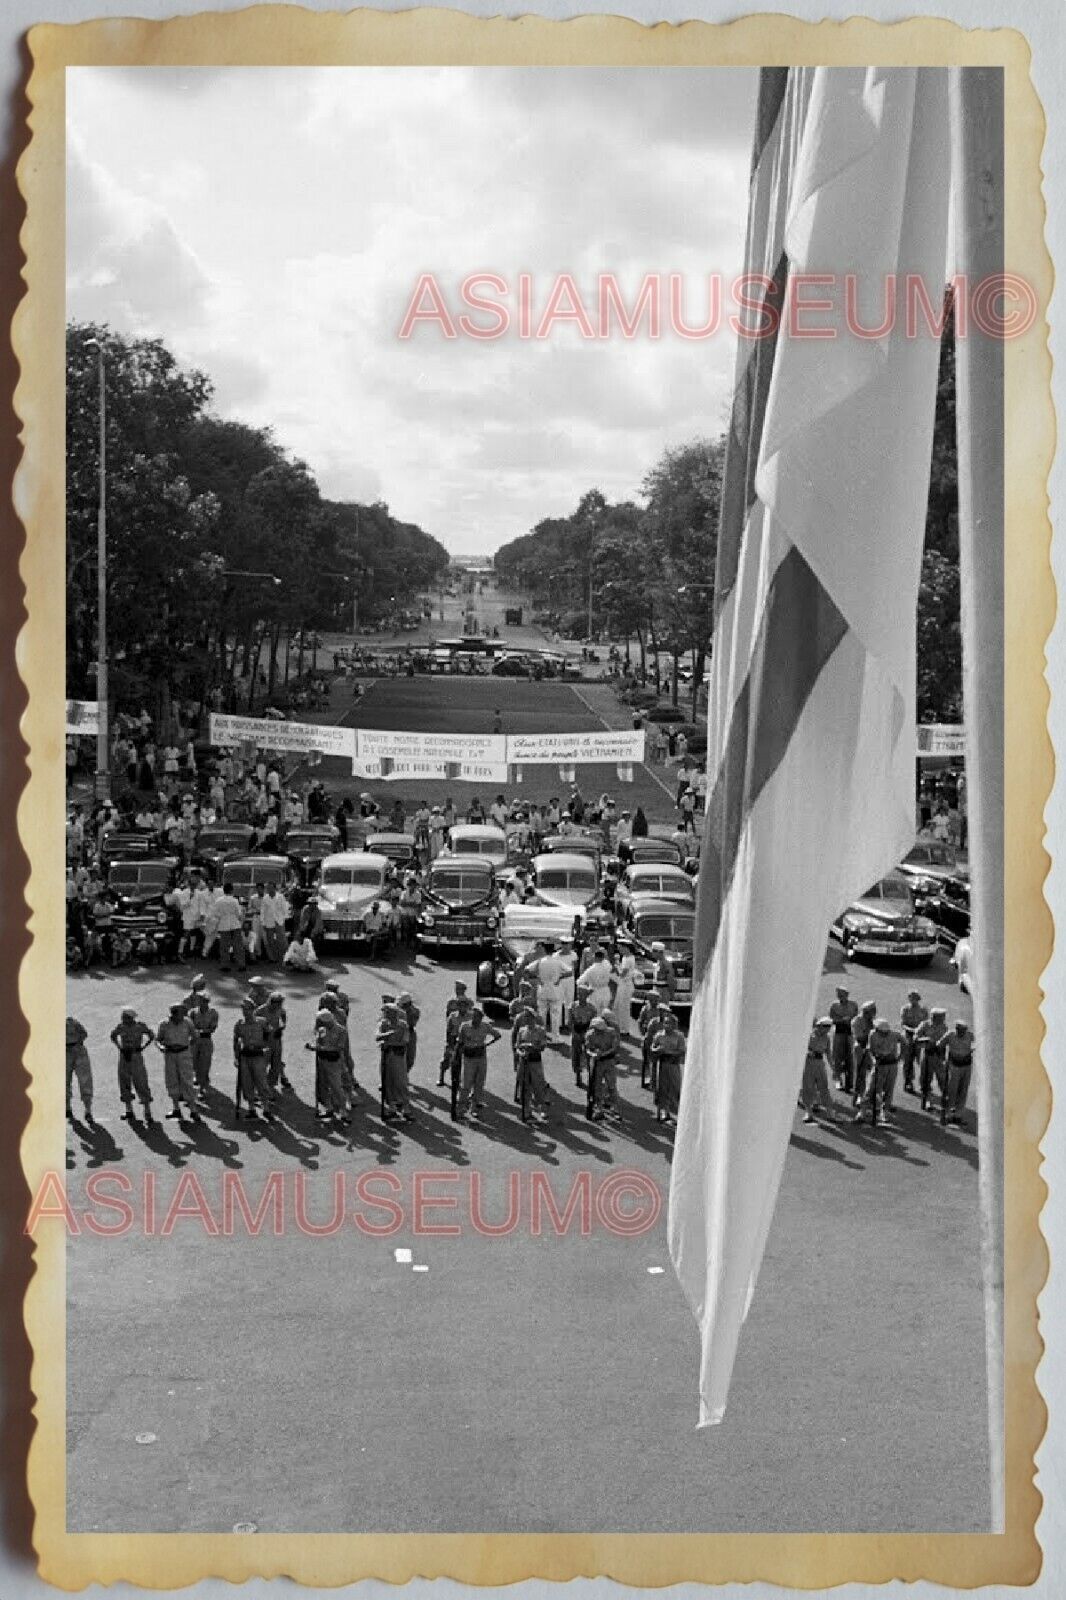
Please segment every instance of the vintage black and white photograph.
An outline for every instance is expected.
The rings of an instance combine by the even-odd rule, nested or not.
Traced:
[[[1002,1528],[1003,358],[1037,323],[1037,293],[1003,267],[1003,73],[915,66],[80,66],[65,72],[66,1171],[38,1187],[29,1228],[66,1234],[66,1528],[71,1534],[982,1533]]]

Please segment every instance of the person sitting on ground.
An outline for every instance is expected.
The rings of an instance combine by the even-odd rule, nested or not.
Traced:
[[[317,970],[317,955],[313,942],[306,936],[302,938],[294,937],[287,947],[283,960],[284,965],[291,970],[307,972]]]

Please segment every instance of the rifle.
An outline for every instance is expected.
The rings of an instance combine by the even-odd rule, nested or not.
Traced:
[[[452,1045],[450,1067],[450,1115],[453,1122],[458,1120],[458,1102],[461,1085],[461,1077],[462,1055],[458,1043]]]

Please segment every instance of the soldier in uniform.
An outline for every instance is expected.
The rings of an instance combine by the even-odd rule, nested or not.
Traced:
[[[510,1034],[512,1054],[512,1064],[517,1072],[517,1054],[516,1033],[520,1022],[529,1011],[537,1012],[537,997],[534,982],[525,978],[519,984],[517,995],[508,1005],[508,1015],[510,1023]]]
[[[420,1010],[414,1002],[410,993],[405,991],[398,996],[397,1003],[403,1013],[408,1029],[406,1064],[408,1079],[414,1069],[417,1052],[417,1025],[420,1019]]]
[[[866,1097],[870,1106],[871,1120],[875,1126],[883,1127],[888,1125],[887,1107],[898,1066],[901,1046],[900,1035],[884,1017],[876,1017],[868,1036],[867,1051],[872,1071]],[[855,1115],[854,1121],[860,1121],[864,1110],[861,1104]]]
[[[315,1116],[317,1120],[335,1119],[341,1126],[348,1126],[350,1122],[348,1093],[345,1081],[344,1061],[347,1044],[347,1029],[332,1008],[322,1005],[316,1015],[314,1025],[314,1041],[305,1047],[315,1052],[316,1080],[316,1105]]]
[[[454,995],[447,1000],[445,1010],[445,1044],[439,1068],[438,1087],[445,1085],[452,1063],[452,1049],[454,1038],[450,1030],[451,1020],[464,1004],[469,1004],[467,996],[467,984],[461,980],[456,980]]]
[[[814,1122],[816,1112],[827,1112],[831,1104],[827,1064],[827,1059],[830,1053],[834,1025],[830,1017],[823,1017],[814,1021],[808,1042],[801,1088],[801,1102],[803,1106],[805,1123]]]
[[[931,1096],[932,1082],[935,1075],[943,1099],[946,1092],[946,1073],[945,1066],[948,1031],[945,1008],[933,1007],[927,1022],[922,1024],[917,1031],[915,1044],[920,1053],[920,1079],[921,1109],[927,1111],[931,1109]]]
[[[213,1057],[213,1038],[219,1023],[218,1012],[209,1002],[206,992],[202,989],[195,989],[185,1003],[185,1016],[193,1031],[192,1056],[195,1082],[200,1100],[205,1100],[210,1086],[210,1075]]]
[[[853,1062],[851,1044],[852,1024],[858,1013],[858,1004],[850,998],[850,990],[845,986],[837,986],[836,999],[829,1007],[829,1018],[831,1025],[831,1066],[836,1087],[849,1095],[853,1089]]]
[[[550,1095],[543,1073],[543,1051],[548,1041],[547,1031],[536,1012],[530,1008],[519,1021],[516,1030],[515,1044],[520,1082],[522,1074],[527,1074],[530,1082],[532,1104],[531,1117],[539,1121],[546,1121]],[[523,1109],[522,1121],[530,1120]]]
[[[941,1124],[960,1123],[960,1113],[965,1109],[972,1073],[974,1039],[969,1027],[962,1019],[957,1019],[953,1032],[948,1033],[945,1043],[946,1063],[946,1087],[942,1103]]]
[[[284,994],[280,991],[272,991],[264,1005],[257,1012],[267,1032],[269,1056],[268,1081],[271,1089],[276,1095],[279,1084],[284,1089],[291,1092],[293,1087],[285,1072],[283,1049],[284,1034],[287,1024],[287,1014],[284,1002]]]
[[[457,1120],[461,1120],[469,1107],[475,1117],[484,1107],[483,1097],[487,1073],[487,1047],[501,1039],[501,1033],[485,1020],[481,1008],[475,1005],[459,1029],[458,1046],[462,1059],[463,1079],[457,1110]]]
[[[271,1105],[273,1096],[268,1077],[269,1040],[266,1026],[253,998],[247,995],[242,1003],[242,1015],[234,1025],[233,1040],[237,1085],[235,1097],[235,1116],[241,1117],[240,1101],[244,1098],[248,1120],[257,1120],[256,1100],[261,1104],[265,1120],[272,1123],[276,1120]]]
[[[185,1013],[184,1002],[178,1001],[170,1005],[168,1017],[159,1024],[155,1038],[156,1047],[163,1053],[166,1091],[172,1102],[172,1110],[166,1114],[168,1118],[180,1118],[182,1100],[188,1109],[190,1122],[198,1123],[202,1121],[197,1108],[195,1081],[192,1060],[192,1049],[195,1035]]]
[[[376,1036],[382,1050],[382,1073],[381,1092],[382,1116],[387,1122],[397,1115],[407,1122],[414,1119],[409,1103],[407,1073],[408,1025],[402,1009],[396,999],[383,1002],[383,1012]]]
[[[659,989],[652,989],[643,1004],[638,1017],[638,1027],[642,1042],[642,1054],[641,1087],[655,1090],[654,1073],[656,1069],[651,1047],[656,1033],[663,1023],[662,1015],[665,1005],[664,997]]]
[[[593,1018],[586,1033],[585,1052],[589,1067],[586,1107],[586,1118],[600,1122],[609,1112],[614,1113],[617,1108],[612,1069],[616,1069],[617,1036],[607,1015],[602,1012]]]
[[[155,1036],[151,1028],[139,1019],[134,1008],[122,1008],[119,1024],[112,1030],[110,1037],[118,1051],[118,1081],[119,1093],[125,1107],[123,1115],[125,1120],[134,1121],[133,1100],[135,1092],[142,1104],[146,1126],[154,1125],[151,1110],[152,1096],[142,1052],[145,1046],[153,1042]]]
[[[97,1126],[92,1113],[93,1081],[90,1060],[86,1045],[87,1031],[77,1018],[67,1016],[66,1021],[66,1118],[73,1121],[72,1098],[73,1079],[76,1077],[87,1123],[90,1127]]]
[[[929,1020],[929,1010],[922,1004],[920,992],[912,990],[908,994],[907,1004],[901,1008],[900,1021],[903,1045],[902,1062],[904,1082],[904,1093],[916,1094],[914,1079],[918,1051],[916,1043],[918,1031],[924,1023]]]
[[[677,1024],[675,1013],[669,1006],[661,1006],[658,1012],[658,1022],[651,1037],[650,1051],[654,1069],[656,1116],[659,1123],[676,1120],[678,1114],[683,1066],[686,1050],[685,1038]]]
[[[853,1108],[858,1110],[865,1096],[867,1075],[869,1064],[868,1039],[876,1018],[876,1001],[865,1001],[851,1023],[851,1088]]]
[[[462,1025],[471,1015],[473,1003],[465,993],[457,997],[456,1007],[448,1015],[446,1025],[445,1056],[450,1076],[451,1120],[457,1120],[458,1099],[462,1081],[462,1058],[459,1042],[459,1035]]]
[[[342,1072],[345,1089],[350,1107],[354,1107],[357,1091],[348,1023],[350,1008],[349,998],[336,980],[329,980],[319,1001],[320,1010],[323,1006],[330,1010],[343,1030],[343,1057]]]
[[[198,1003],[199,996],[206,993],[207,987],[206,977],[202,974],[197,974],[191,980],[189,990],[183,1002],[186,1013]]]
[[[585,1083],[585,1041],[588,1029],[596,1014],[586,990],[578,989],[570,1011],[571,1031],[570,1049],[572,1066],[576,1085],[581,1088]]]

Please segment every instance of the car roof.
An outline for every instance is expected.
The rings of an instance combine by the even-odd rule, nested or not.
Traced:
[[[370,851],[360,850],[358,851],[345,851],[333,853],[323,859],[323,870],[328,866],[347,866],[366,865],[368,861],[389,869],[393,865],[386,856]]]
[[[208,831],[229,832],[244,832],[251,833],[255,831],[251,824],[234,821],[217,821],[203,824],[200,830],[201,834]]]
[[[681,915],[694,918],[695,912],[694,907],[682,905],[675,901],[649,897],[642,897],[634,910],[634,916],[639,917],[646,915],[674,916]]]
[[[109,862],[109,869],[119,866],[134,866],[139,867],[147,865],[154,866],[164,865],[175,868],[180,865],[180,858],[173,855],[166,855],[150,856],[139,855],[128,858],[119,857]]]
[[[534,938],[549,937],[557,940],[568,939],[572,933],[575,916],[573,909],[522,905],[511,905],[504,909],[500,929],[503,935],[521,936]]]
[[[367,834],[367,844],[372,840],[380,842],[402,842],[414,845],[414,835],[410,833],[391,831],[374,831]]]
[[[590,859],[589,852],[567,852],[561,851],[544,852],[533,858],[531,865],[535,871],[539,864],[549,863],[553,866],[579,866],[584,868],[588,867]]]
[[[270,865],[289,866],[289,862],[286,856],[273,853],[246,852],[238,853],[234,852],[224,858],[223,866],[228,867],[249,862],[257,866]]]
[[[453,870],[458,867],[465,869],[470,868],[475,868],[481,871],[490,873],[494,871],[492,862],[485,855],[457,852],[454,854],[440,855],[431,862],[429,870],[431,874],[435,868],[439,867]]]
[[[631,877],[673,875],[690,883],[693,881],[678,862],[652,861],[631,863],[626,869],[626,876]]]
[[[450,830],[452,836],[459,834],[465,834],[480,837],[492,837],[506,839],[505,830],[493,824],[465,823],[456,823]]]

